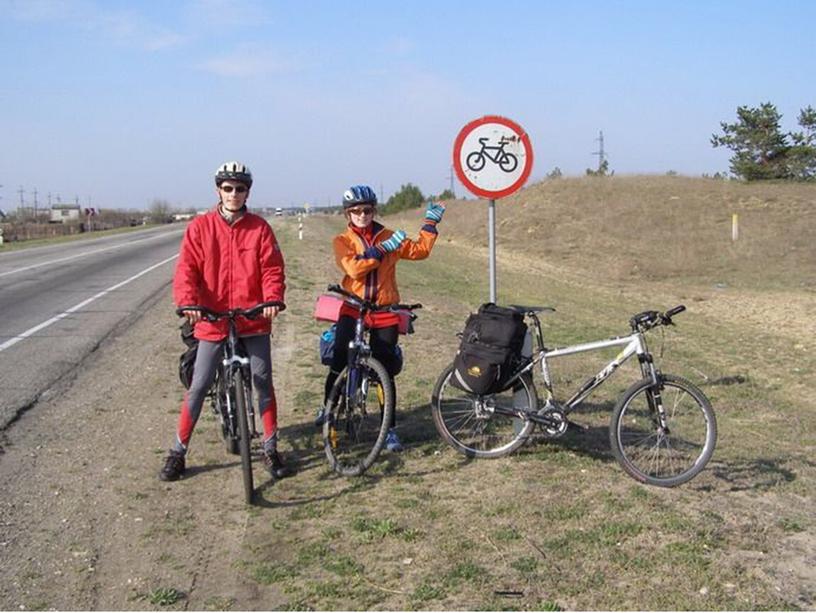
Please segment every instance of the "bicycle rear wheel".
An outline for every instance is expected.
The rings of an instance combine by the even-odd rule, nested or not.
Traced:
[[[377,359],[371,358],[352,367],[344,369],[333,386],[328,397],[323,430],[324,449],[332,470],[346,476],[360,476],[373,464],[383,447],[394,408],[393,387],[388,384],[389,376],[384,366]]]
[[[671,487],[685,483],[701,472],[713,454],[717,436],[716,418],[709,401],[702,391],[684,378],[661,374],[658,389],[654,388],[650,379],[644,379],[632,385],[618,401],[610,425],[610,442],[614,455],[626,472],[638,481],[656,486]],[[662,428],[659,422],[658,406],[664,410],[667,428]]]
[[[469,457],[482,458],[496,458],[510,454],[526,442],[535,425],[526,413],[537,410],[538,404],[537,394],[529,373],[519,379],[517,385],[498,393],[484,396],[475,395],[456,388],[450,383],[455,367],[451,364],[441,374],[434,388],[431,405],[434,423],[441,437],[459,452]]]
[[[235,403],[235,410],[238,422],[239,438],[238,444],[240,452],[246,504],[251,504],[254,496],[254,490],[251,453],[251,437],[249,429],[246,402],[246,391],[242,372],[237,369],[233,376],[232,384]]]

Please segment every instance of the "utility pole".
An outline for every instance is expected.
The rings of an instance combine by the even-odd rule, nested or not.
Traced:
[[[603,133],[601,130],[599,133],[599,138],[594,140],[599,141],[599,151],[593,153],[592,155],[598,155],[598,175],[602,174],[603,169],[606,158],[606,154],[604,148],[604,140]]]
[[[24,197],[25,191],[23,187],[24,186],[20,186],[18,193],[20,197],[20,202],[18,210],[18,216],[23,220],[24,211],[23,213],[24,205]]]
[[[33,191],[33,195],[34,217],[34,222],[37,223],[38,221],[37,211],[38,203],[37,198],[38,192],[36,186]]]
[[[48,192],[47,196],[48,200],[48,206],[49,210],[52,206],[51,193],[51,192]]]
[[[454,199],[455,199],[454,183],[454,168],[452,164],[450,167],[450,173],[449,177],[450,183],[450,191]]]

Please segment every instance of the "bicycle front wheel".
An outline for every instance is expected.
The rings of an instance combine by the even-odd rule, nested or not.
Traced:
[[[495,394],[480,396],[463,391],[450,384],[455,369],[451,363],[441,374],[434,388],[431,405],[434,423],[441,437],[459,452],[469,457],[482,458],[496,458],[510,454],[526,442],[535,425],[527,415],[538,408],[537,394],[529,374],[521,377],[513,387]]]
[[[324,449],[332,470],[345,476],[360,476],[373,464],[383,447],[394,409],[393,387],[389,384],[390,378],[384,366],[374,358],[369,359],[343,371],[337,379],[330,392],[327,402],[323,431]]]
[[[671,487],[685,483],[701,472],[713,454],[717,436],[716,418],[709,401],[702,391],[688,381],[680,377],[660,374],[658,387],[653,386],[650,379],[644,379],[632,385],[619,400],[614,411],[610,427],[610,442],[614,455],[626,472],[638,481],[656,486]],[[665,427],[661,424],[660,413],[664,415]]]
[[[251,437],[248,422],[246,396],[246,390],[242,372],[238,370],[234,373],[232,384],[234,394],[235,406],[234,408],[236,413],[238,422],[239,438],[238,444],[240,452],[246,504],[251,504],[254,496],[254,489],[252,469],[251,450]]]

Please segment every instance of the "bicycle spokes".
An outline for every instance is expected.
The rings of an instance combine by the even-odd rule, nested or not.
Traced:
[[[636,478],[657,485],[676,485],[689,479],[699,472],[710,456],[716,435],[716,425],[708,402],[702,394],[687,382],[678,379],[663,381],[660,393],[647,383],[630,392],[613,419],[613,449],[620,457],[623,467]]]
[[[329,397],[327,422],[324,428],[324,447],[333,468],[342,474],[351,475],[361,474],[373,462],[383,445],[387,424],[383,416],[386,402],[390,402],[380,381],[380,376],[384,377],[388,375],[381,365],[375,366],[383,371],[379,375],[373,366],[369,363],[352,369],[336,383]],[[389,419],[391,414],[389,409],[385,419]]]
[[[497,457],[510,452],[524,442],[532,429],[528,414],[532,412],[537,402],[529,384],[525,378],[521,393],[510,389],[487,396],[478,396],[463,391],[449,384],[449,375],[437,385],[432,407],[435,424],[442,435],[458,450],[466,455],[481,457]]]

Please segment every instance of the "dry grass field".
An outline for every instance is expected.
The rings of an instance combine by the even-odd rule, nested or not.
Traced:
[[[326,325],[311,318],[315,298],[338,277],[328,244],[342,225],[341,217],[316,215],[304,220],[305,240],[299,241],[294,217],[271,220],[287,260],[287,310],[276,325],[273,347],[283,450],[299,470],[293,478],[270,484],[257,464],[258,505],[245,507],[238,463],[225,454],[214,418],[205,410],[190,452],[188,478],[168,486],[155,478],[183,395],[175,376],[180,343],[169,297],[160,300],[142,320],[99,354],[57,401],[37,409],[62,423],[86,423],[87,428],[40,429],[34,412],[18,426],[2,460],[7,468],[30,466],[32,449],[42,478],[20,478],[25,497],[7,509],[3,522],[15,539],[3,540],[3,557],[14,562],[0,572],[0,608],[399,610],[702,610],[813,609],[816,605],[816,402],[816,328],[816,185],[754,185],[675,177],[546,180],[498,204],[498,302],[551,305],[557,310],[543,319],[549,347],[626,334],[628,317],[643,309],[688,305],[673,328],[649,335],[650,347],[664,371],[691,379],[709,395],[718,418],[719,440],[711,463],[695,480],[672,490],[636,484],[615,462],[608,444],[608,424],[616,398],[640,373],[627,363],[572,416],[581,427],[554,441],[538,436],[511,457],[471,461],[445,445],[434,429],[428,405],[435,380],[454,355],[464,318],[487,298],[486,203],[472,200],[450,202],[433,255],[425,261],[399,263],[400,288],[404,301],[424,303],[414,335],[401,338],[407,364],[398,379],[398,428],[407,448],[403,454],[385,454],[365,476],[349,480],[330,474],[312,418],[321,399],[325,369],[318,362],[317,338]],[[574,389],[615,354],[575,356],[553,364],[556,393]],[[418,209],[382,220],[415,236],[423,215]],[[101,452],[110,462],[72,462],[65,473],[65,460]],[[731,215],[739,214],[740,240],[731,242]],[[93,364],[108,365],[103,378]]]

